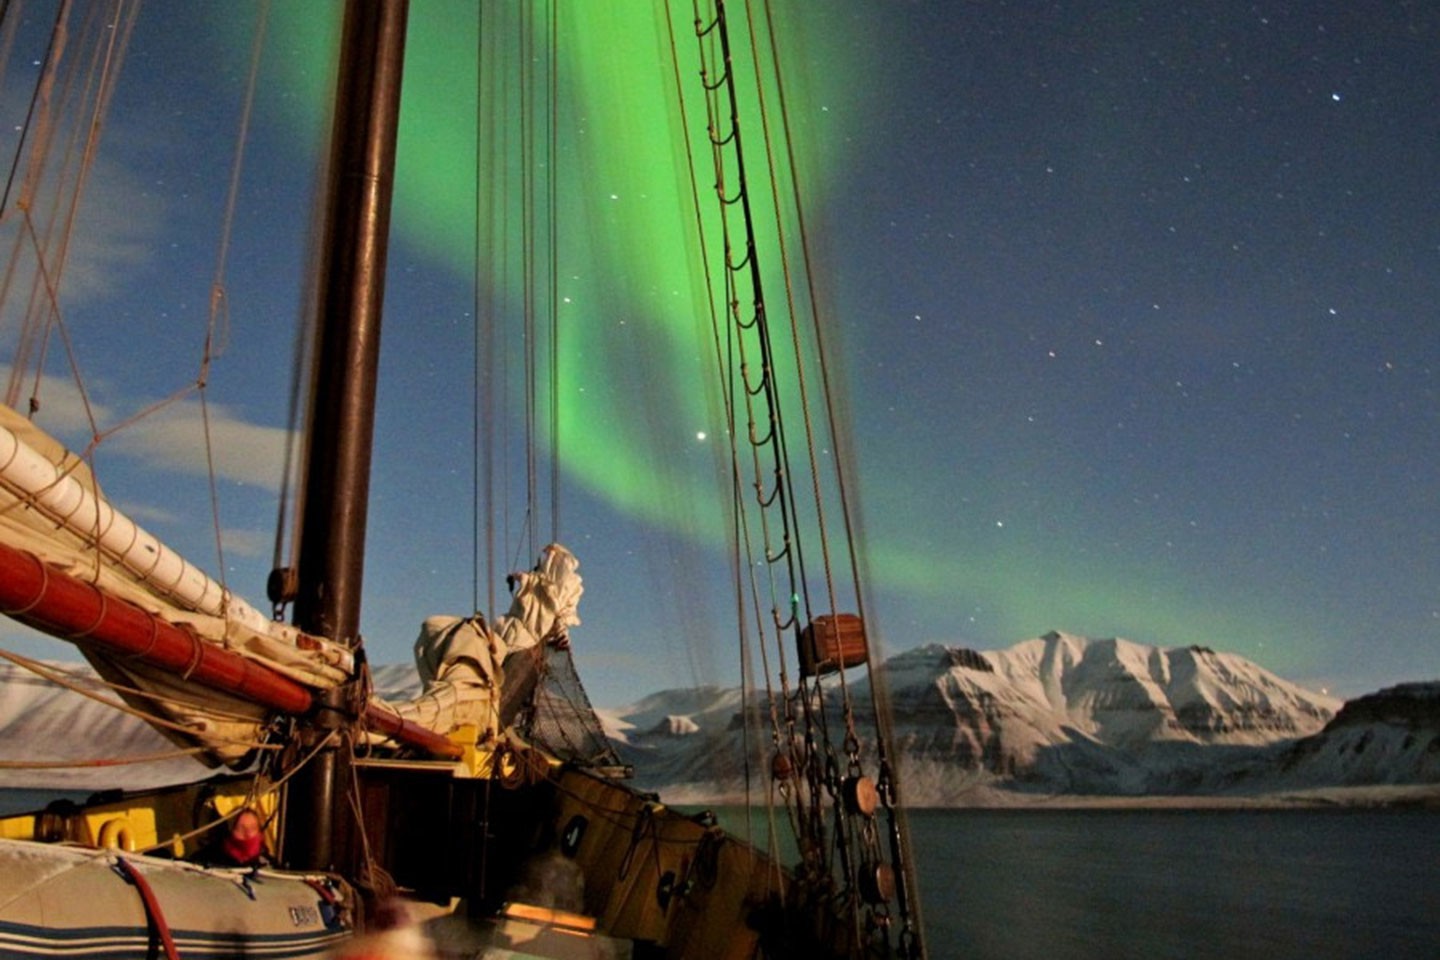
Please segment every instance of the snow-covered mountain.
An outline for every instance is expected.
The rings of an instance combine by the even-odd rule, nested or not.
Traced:
[[[1303,689],[1239,656],[1197,647],[1162,649],[1119,639],[1095,640],[1054,632],[996,652],[930,645],[895,656],[884,665],[906,799],[930,806],[993,800],[997,791],[1018,795],[1059,794],[1125,796],[1263,793],[1332,785],[1440,782],[1428,743],[1440,752],[1440,722],[1431,710],[1408,734],[1394,732],[1394,718],[1371,711],[1335,732],[1341,701]],[[739,691],[709,689],[663,692],[609,715],[612,734],[623,741],[622,756],[635,766],[641,785],[687,796],[732,793],[743,781],[736,760],[717,767],[715,759],[750,755],[752,770],[765,771],[768,751],[761,734],[743,751]],[[1336,743],[1343,735],[1346,744],[1409,744],[1386,752],[1372,746],[1370,753],[1385,759],[1338,767],[1313,737]],[[869,720],[869,690],[861,679],[850,688],[862,728]],[[749,708],[769,730],[763,702]]]
[[[1440,783],[1440,682],[1403,684],[1350,700],[1319,734],[1296,742],[1280,755],[1278,767],[1281,776],[1292,783],[1355,786],[1381,784]]]
[[[1094,640],[1053,632],[1003,650],[982,653],[938,646],[923,647],[892,659],[888,672],[900,749],[927,782],[948,779],[922,768],[939,764],[1047,792],[1136,794],[1183,789],[1198,757],[1237,756],[1249,749],[1318,733],[1342,704],[1338,700],[1303,690],[1239,656],[1197,647],[1162,649],[1119,639]]]
[[[177,753],[180,749],[142,720],[8,662],[0,665],[0,764],[41,763],[45,766],[0,769],[0,788],[26,787],[86,790],[116,787],[136,788],[192,781],[216,772],[187,756],[133,763],[129,760]],[[381,666],[374,671],[376,688],[384,695],[403,700],[419,690],[419,679],[412,664]],[[88,666],[78,663],[49,663],[45,668],[73,678],[75,685],[111,702],[120,698],[103,687]]]
[[[143,721],[12,664],[0,663],[0,760],[9,763],[43,763],[47,767],[0,769],[0,787],[48,787],[83,790],[116,787],[143,787],[198,780],[213,772],[187,755],[136,764],[124,761],[175,753],[180,749]],[[56,662],[45,667],[75,678],[76,685],[112,702],[120,698],[95,683],[95,676],[86,665]]]
[[[1342,703],[1291,684],[1242,657],[1199,647],[1162,649],[1119,639],[1092,639],[1052,632],[996,652],[930,644],[893,657],[884,666],[904,797],[917,805],[950,805],[1039,796],[1259,796],[1330,787],[1423,784],[1440,785],[1440,682],[1404,685]],[[769,705],[763,694],[751,694],[748,704],[739,689],[707,688],[659,691],[630,706],[598,712],[641,788],[661,790],[671,803],[734,796],[744,782],[765,784],[771,758]],[[108,760],[162,753],[174,747],[142,722],[40,679],[17,667],[0,664],[0,760]],[[0,786],[131,787],[199,778],[209,771],[184,758],[130,766],[82,766],[69,769],[0,770]],[[412,666],[396,665],[376,669],[376,688],[393,698],[411,695],[418,683]],[[869,727],[870,690],[854,670],[849,688],[861,731]]]

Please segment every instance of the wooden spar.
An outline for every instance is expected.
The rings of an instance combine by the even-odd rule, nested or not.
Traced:
[[[70,575],[27,552],[0,543],[0,613],[54,636],[85,642],[274,710],[291,714],[304,714],[312,708],[315,697],[308,688],[260,663],[206,641],[184,626],[173,624],[121,598],[113,597],[96,585]],[[463,754],[459,745],[440,734],[403,719],[372,703],[364,715],[368,727],[396,740],[438,756],[457,759]]]
[[[0,486],[57,529],[91,546],[102,561],[171,606],[216,618],[281,643],[304,644],[303,633],[291,626],[273,621],[112,505],[89,480],[75,469],[75,462],[58,464],[32,444],[35,437],[19,432],[4,421],[17,416],[7,408],[0,408]],[[353,654],[310,633],[309,637],[326,650],[326,663],[346,673],[353,672]],[[35,431],[43,442],[50,439]]]
[[[172,624],[124,600],[109,595],[93,584],[67,574],[30,553],[0,543],[0,612],[53,636],[90,643],[213,688],[223,690],[272,709],[299,715],[311,709],[313,697],[307,688],[255,662],[207,642],[185,627]]]
[[[369,703],[365,711],[365,721],[368,728],[390,738],[425,750],[433,755],[450,759],[459,759],[465,754],[461,745],[438,733],[391,713],[374,703]]]
[[[358,634],[383,299],[407,6],[403,0],[364,0],[347,5],[336,103],[318,315],[316,367],[308,432],[294,621],[301,629],[354,645]]]
[[[353,647],[358,643],[381,322],[408,5],[408,0],[350,0],[345,11],[333,123],[317,308],[316,361],[309,416],[293,622],[299,628]],[[291,866],[303,869],[337,869],[353,875],[361,854],[348,843],[352,831],[349,805],[339,794],[350,782],[341,751],[325,749],[290,784],[284,834],[284,857]],[[314,739],[324,738],[360,705],[341,696],[316,713]]]

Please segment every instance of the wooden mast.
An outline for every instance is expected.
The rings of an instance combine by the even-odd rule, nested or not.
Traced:
[[[333,127],[319,294],[315,375],[309,421],[293,622],[298,628],[353,646],[359,643],[360,607],[382,311],[408,0],[350,0],[345,12]],[[342,789],[349,778],[346,755],[333,747],[323,750],[289,786],[283,856],[294,868],[354,870],[347,841],[352,827]],[[339,697],[312,714],[312,744],[324,738],[362,707],[343,688]]]

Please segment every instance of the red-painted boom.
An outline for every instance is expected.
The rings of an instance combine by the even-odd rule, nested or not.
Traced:
[[[313,705],[313,696],[305,686],[250,659],[207,642],[186,626],[170,623],[125,600],[107,594],[96,585],[66,573],[26,551],[0,544],[0,612],[57,638],[87,642],[214,689],[221,690],[273,710],[291,714],[305,714]],[[370,727],[388,736],[437,755],[453,758],[461,756],[460,747],[445,737],[397,717],[372,703],[364,714]]]

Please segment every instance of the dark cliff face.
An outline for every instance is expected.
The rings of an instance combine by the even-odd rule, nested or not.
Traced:
[[[1003,742],[1002,733],[1007,723],[1023,722],[1014,704],[983,690],[964,689],[948,674],[937,679],[931,687],[918,695],[907,698],[904,724],[909,727],[914,755],[950,763],[967,770],[984,769],[1007,775],[1013,774],[1017,760]]]
[[[1348,701],[1319,734],[1297,741],[1280,756],[1279,768],[1299,779],[1334,785],[1417,784],[1440,784],[1440,682],[1403,684]]]
[[[1223,711],[1208,703],[1199,702],[1178,706],[1175,711],[1176,722],[1181,729],[1200,736],[1211,736],[1228,733],[1251,732],[1272,734],[1276,737],[1300,737],[1306,732],[1297,721],[1296,712],[1317,722],[1325,720],[1326,713],[1314,708],[1306,709],[1304,705],[1296,705],[1292,711],[1278,710],[1266,704],[1236,704]]]
[[[1408,728],[1412,730],[1430,730],[1440,735],[1440,681],[1425,683],[1412,683],[1395,686],[1348,701],[1324,729],[1327,733],[1362,724],[1379,723]]]
[[[956,647],[946,648],[945,659],[949,666],[961,667],[982,672],[994,672],[994,667],[982,654],[970,648]]]

